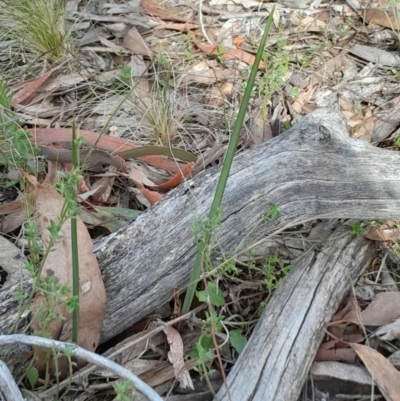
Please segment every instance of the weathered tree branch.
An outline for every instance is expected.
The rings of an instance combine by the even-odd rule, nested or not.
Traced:
[[[218,231],[218,243],[226,253],[233,253],[245,238],[242,249],[276,231],[316,218],[400,219],[400,155],[396,152],[376,148],[362,141],[349,138],[346,128],[346,118],[339,113],[328,109],[320,109],[307,116],[288,132],[258,147],[239,155],[234,162],[222,205],[227,208]],[[207,216],[218,177],[219,168],[214,168],[200,174],[166,196],[161,202],[138,219],[104,241],[96,252],[104,278],[109,299],[102,339],[109,339],[156,309],[159,305],[172,297],[174,287],[184,288],[188,282],[196,251],[191,229],[197,217],[203,218]],[[249,235],[250,230],[259,223],[262,215],[267,212],[272,203],[276,204],[281,214],[277,218],[263,223]]]

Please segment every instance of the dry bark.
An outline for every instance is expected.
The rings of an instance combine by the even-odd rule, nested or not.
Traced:
[[[320,109],[307,116],[289,131],[263,144],[236,157],[224,196],[223,206],[227,208],[217,232],[218,246],[227,254],[232,254],[276,232],[309,220],[321,218],[382,219],[400,219],[400,155],[396,152],[376,148],[369,144],[349,138],[346,128],[346,119],[338,112],[327,109]],[[102,333],[102,341],[106,341],[153,311],[172,297],[174,287],[184,289],[188,282],[196,252],[196,248],[191,229],[197,218],[204,218],[208,213],[218,178],[218,167],[199,174],[170,193],[158,204],[136,220],[106,239],[97,246],[95,252],[99,262],[106,288],[108,299],[106,316]],[[9,301],[16,288],[11,288],[0,293],[2,331],[6,333],[10,323],[16,315],[17,304]],[[271,204],[276,204],[280,212],[278,217],[259,224]],[[9,299],[7,306],[2,304],[4,299]],[[254,391],[263,386],[259,382]],[[281,297],[282,289],[274,298]],[[28,290],[30,284],[24,283]],[[258,224],[257,230],[251,230]]]

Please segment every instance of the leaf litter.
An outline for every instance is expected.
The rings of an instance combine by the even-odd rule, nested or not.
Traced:
[[[265,59],[260,64],[260,78],[257,83],[238,151],[259,144],[284,131],[301,116],[320,106],[336,107],[348,117],[351,137],[395,150],[399,147],[398,106],[399,57],[393,50],[397,40],[397,15],[390,2],[377,5],[340,1],[330,4],[323,2],[312,8],[309,2],[282,1],[277,2],[213,0],[199,8],[171,2],[167,5],[150,0],[112,4],[101,2],[84,6],[78,1],[69,3],[68,22],[79,40],[79,67],[73,68],[68,62],[52,66],[39,59],[32,63],[15,63],[10,55],[19,54],[17,42],[12,42],[6,52],[0,49],[1,73],[14,93],[12,105],[20,124],[26,124],[32,135],[31,142],[41,149],[56,180],[60,170],[70,168],[71,123],[74,117],[80,123],[80,135],[86,139],[81,157],[86,163],[79,197],[80,215],[90,229],[101,228],[108,233],[115,231],[163,197],[168,190],[182,184],[189,175],[221,162],[260,35],[263,20],[275,4],[275,31],[268,40]],[[355,287],[357,298],[348,297],[328,328],[327,341],[321,345],[316,361],[334,361],[336,370],[346,370],[341,361],[353,362],[358,354],[384,394],[390,398],[393,385],[375,370],[386,371],[388,362],[362,346],[348,345],[366,341],[364,329],[375,330],[373,346],[390,354],[398,341],[398,295],[396,283],[384,281],[385,274],[390,277],[392,269],[382,259],[377,261]],[[254,306],[270,296],[271,289],[260,283],[261,275],[241,272],[232,283],[224,282],[224,295],[229,294],[231,312],[249,320],[257,316],[260,310]],[[155,380],[156,371],[171,368],[162,349],[164,341],[159,339],[153,350],[144,345],[130,362],[147,364],[147,379],[159,385],[174,377],[182,379],[175,365],[159,380]],[[182,149],[196,156],[196,163],[159,154],[140,156],[138,160],[122,160],[118,153],[151,145]],[[2,233],[12,233],[26,221],[22,196],[0,206]],[[397,223],[387,222],[386,226],[378,223],[365,235],[385,250],[396,252],[398,240]],[[281,258],[289,261],[303,251],[301,247],[282,247],[283,240],[277,240],[237,263],[258,262],[268,254],[278,251]],[[48,184],[38,183],[40,200],[43,192],[52,204],[57,203],[56,191]],[[98,344],[101,323],[97,322],[95,330],[88,329],[88,349]],[[237,354],[226,346],[220,350],[228,360],[237,358]],[[42,220],[54,218],[49,207],[45,212],[36,209]],[[155,355],[163,355],[164,367],[151,362]],[[88,259],[93,261],[90,242],[86,232]],[[61,247],[59,261],[68,259],[68,252]],[[183,338],[184,355],[193,342]],[[116,127],[117,136],[108,135],[111,124]],[[231,335],[242,341],[242,333],[232,330]],[[263,81],[263,70],[273,79]],[[10,281],[14,282],[14,270],[9,270]],[[270,283],[281,279],[270,274]],[[43,172],[37,178],[43,180]]]

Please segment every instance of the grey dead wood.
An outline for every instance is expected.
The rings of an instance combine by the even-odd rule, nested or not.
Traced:
[[[24,401],[24,397],[22,395],[19,389],[17,384],[14,379],[5,362],[0,359],[0,401]]]
[[[396,152],[377,148],[364,142],[351,139],[347,134],[345,117],[336,111],[327,109],[319,109],[305,117],[289,131],[257,147],[237,156],[233,164],[223,203],[227,209],[217,233],[218,244],[226,254],[233,254],[279,231],[316,218],[385,219],[400,219],[400,155]],[[102,342],[106,341],[157,309],[163,303],[172,297],[174,287],[184,289],[188,282],[196,251],[191,229],[197,218],[207,217],[219,174],[219,167],[198,174],[167,195],[161,202],[124,228],[106,238],[94,249],[103,274],[108,298],[107,311],[102,334]],[[18,305],[9,301],[15,291],[15,286],[0,292],[0,322],[6,320],[6,324],[0,326],[5,333],[15,317]],[[273,203],[277,205],[281,215],[271,220],[264,222],[252,231]],[[3,299],[8,299],[7,307],[3,307]],[[266,382],[260,382],[257,387],[263,387]],[[25,283],[27,291],[30,283]]]
[[[355,284],[359,276],[370,263],[374,255],[374,244],[363,238],[351,235],[349,227],[339,225],[327,239],[326,245],[319,251],[316,247],[312,247],[293,263],[293,269],[282,285],[276,292],[266,307],[247,345],[236,362],[227,379],[231,400],[254,401],[297,401],[324,334],[324,329],[351,286]],[[226,401],[230,399],[225,386],[222,386],[218,394],[219,401]]]

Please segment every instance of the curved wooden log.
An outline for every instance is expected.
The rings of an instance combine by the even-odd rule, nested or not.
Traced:
[[[238,155],[234,162],[222,205],[227,208],[217,232],[219,246],[228,254],[250,245],[276,231],[316,218],[387,219],[400,219],[400,153],[377,148],[367,143],[349,137],[346,128],[346,118],[338,112],[327,109],[319,109],[308,115],[289,131],[262,145]],[[108,303],[102,339],[107,340],[155,310],[172,297],[174,287],[184,289],[188,282],[196,252],[196,248],[191,230],[197,218],[204,218],[208,213],[218,178],[219,168],[213,168],[198,175],[167,195],[162,201],[139,218],[108,238],[95,249],[102,270],[108,297]],[[279,216],[258,226],[256,230],[250,232],[268,210],[271,204],[276,204],[280,212]]]

